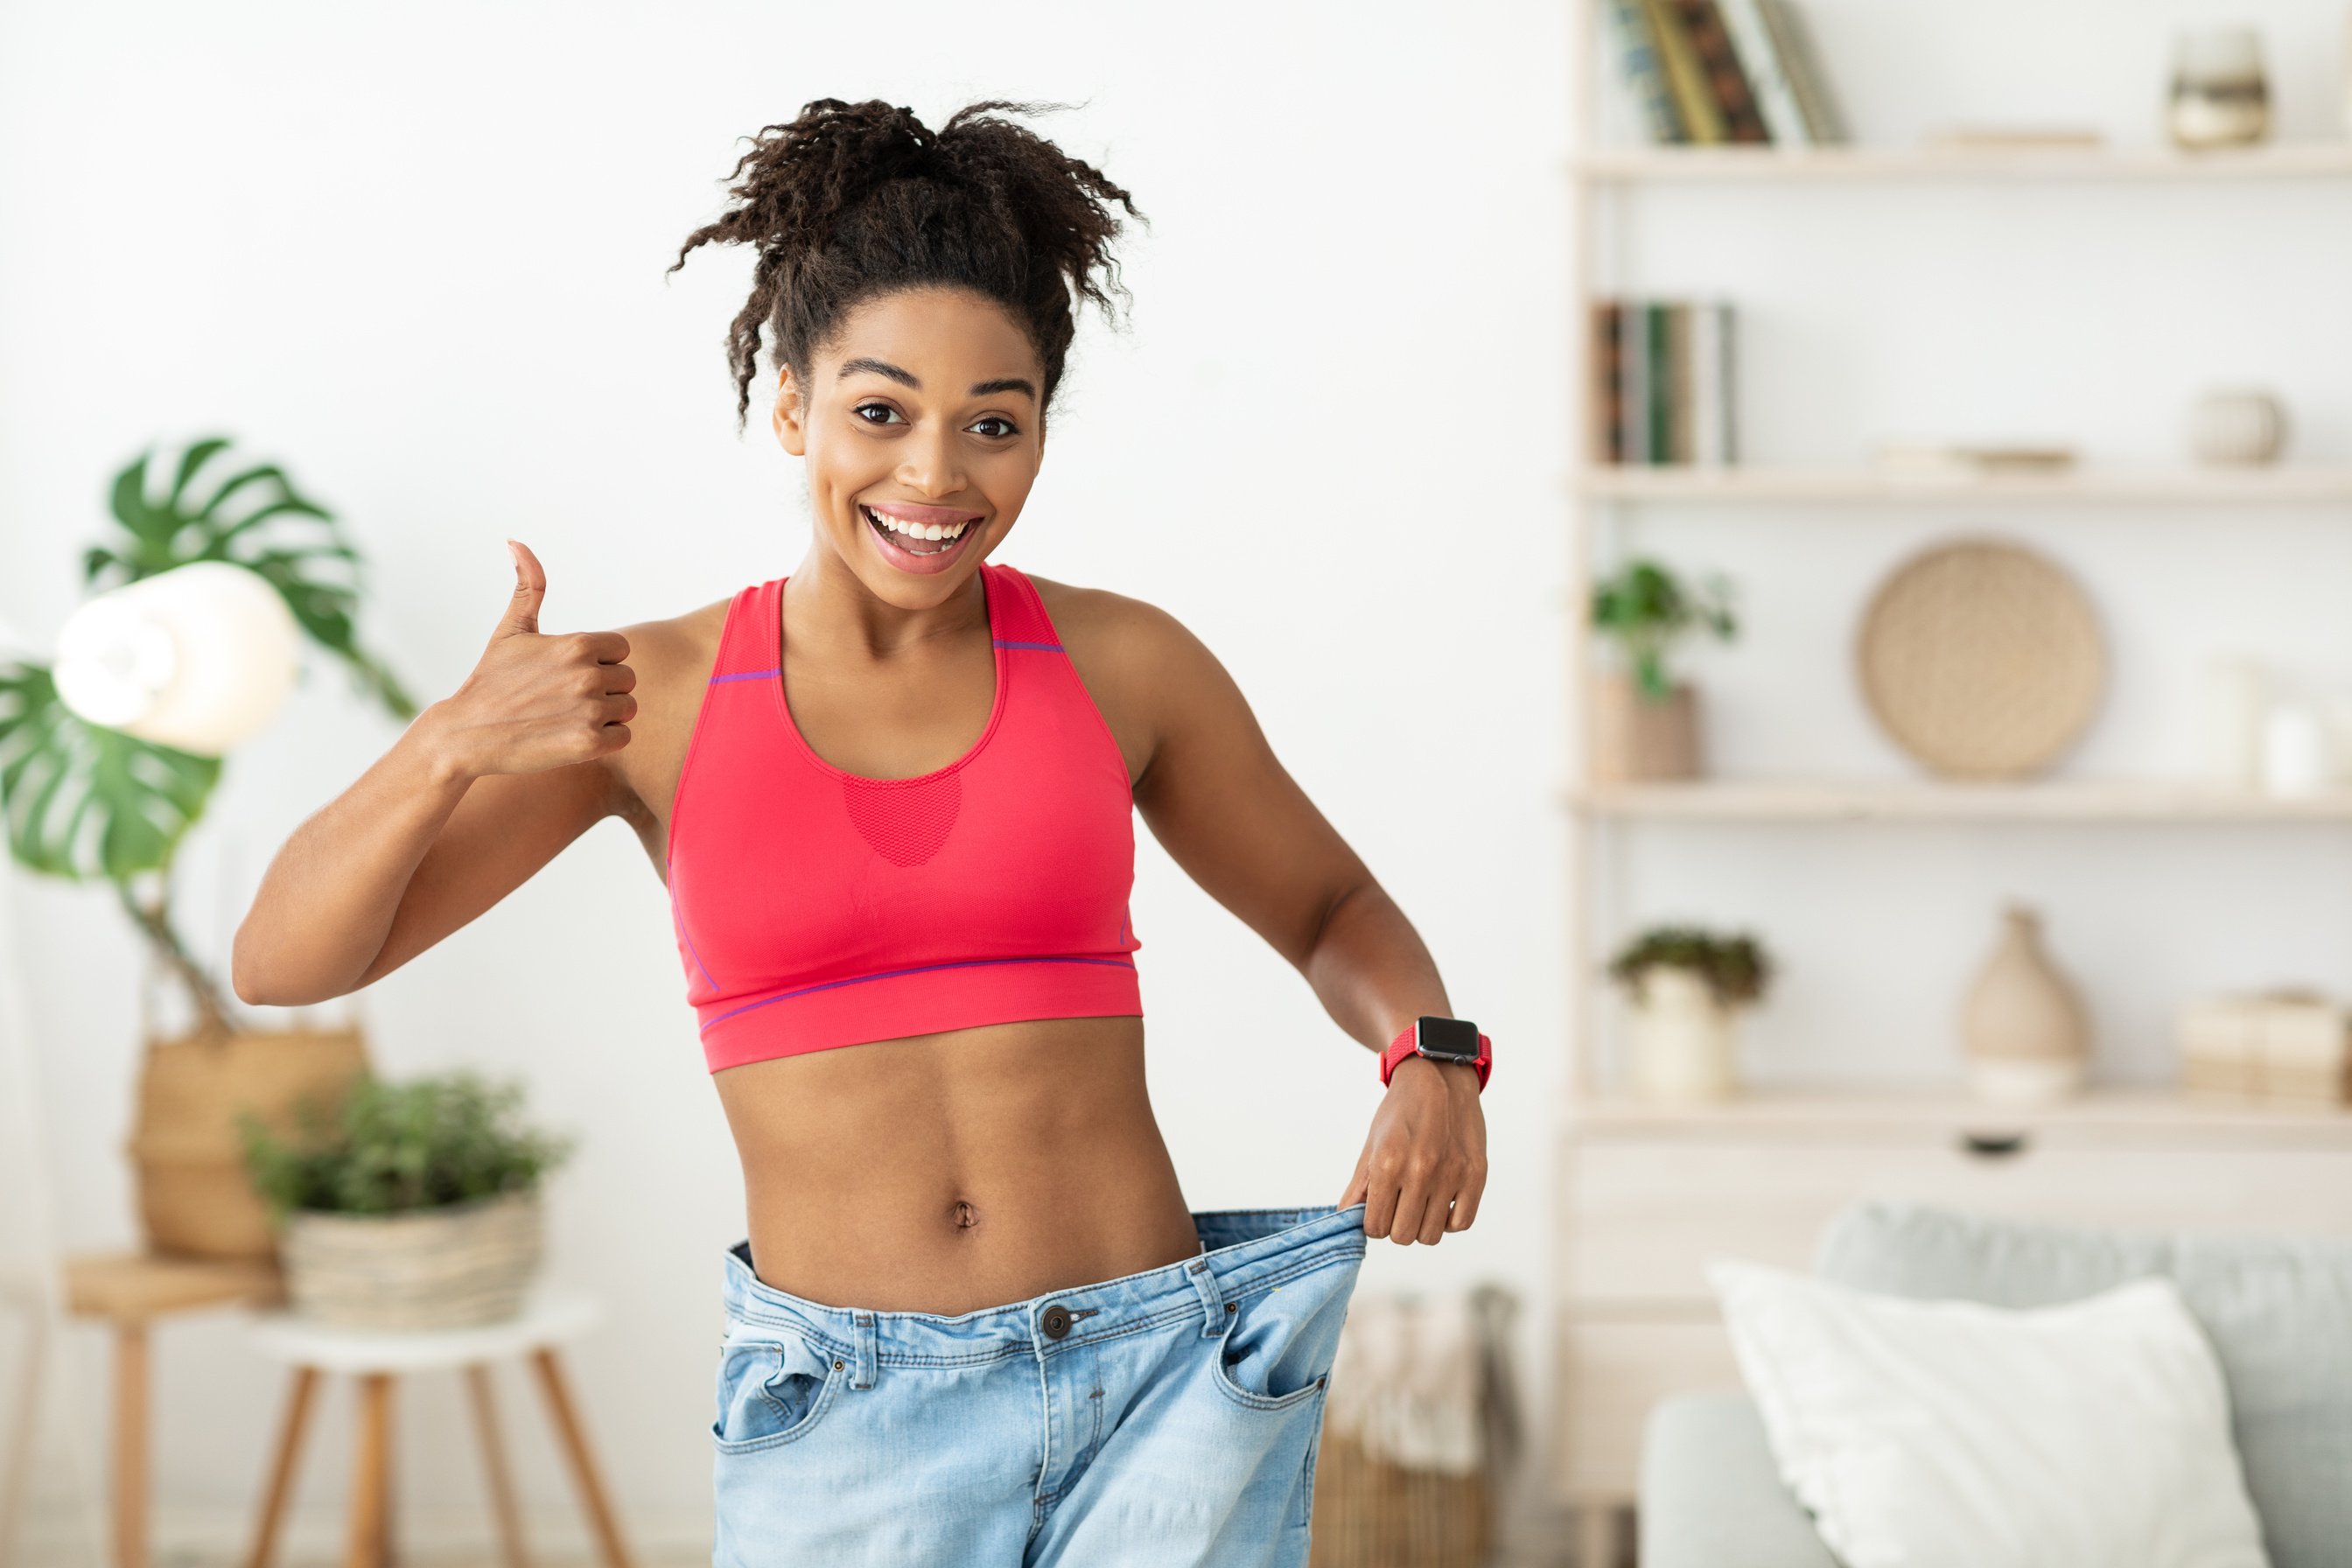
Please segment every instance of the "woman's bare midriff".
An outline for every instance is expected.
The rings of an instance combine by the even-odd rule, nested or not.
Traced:
[[[961,1314],[1166,1265],[1198,1254],[1199,1240],[1147,1097],[1140,1017],[1114,1016],[1024,1021],[838,1047],[724,1068],[712,1075],[741,1157],[754,1272],[772,1287],[826,1305]]]

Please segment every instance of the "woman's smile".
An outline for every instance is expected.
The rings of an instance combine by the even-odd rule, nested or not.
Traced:
[[[866,530],[885,562],[897,569],[927,575],[947,570],[971,539],[982,531],[983,516],[966,510],[901,502],[857,503],[856,507]]]

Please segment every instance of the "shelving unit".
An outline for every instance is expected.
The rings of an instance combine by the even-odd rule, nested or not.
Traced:
[[[1769,183],[1921,181],[2034,182],[2262,180],[2340,178],[2352,174],[2352,143],[2315,142],[2191,153],[2168,149],[1979,146],[1912,149],[1831,146],[1792,148],[1759,146],[1650,147],[1580,152],[1567,160],[1570,177],[1602,184],[1707,181]]]
[[[2327,465],[2282,465],[2237,468],[2078,468],[2051,472],[1955,473],[1835,468],[1591,466],[1575,471],[1564,483],[1583,500],[1671,503],[1841,503],[1987,505],[2116,504],[2143,505],[2352,504],[2352,468]]]
[[[1767,779],[1578,787],[1563,792],[1563,805],[1588,817],[1623,820],[1775,823],[1887,822],[2108,824],[2223,824],[2352,822],[2352,790],[2305,795],[2276,795],[2125,780],[2077,780],[2021,784]]]
[[[2103,1087],[2045,1111],[1991,1111],[1938,1089],[1827,1084],[1701,1107],[1647,1106],[1616,1095],[1600,1070],[1603,875],[1612,835],[1627,826],[1747,824],[1835,830],[1849,826],[1931,824],[2179,826],[2352,824],[2352,790],[2289,798],[2129,778],[1981,784],[1910,779],[1713,778],[1682,784],[1601,786],[1580,775],[1560,792],[1568,826],[1569,1094],[1559,1110],[1556,1491],[1581,1515],[1581,1563],[1612,1563],[1648,1405],[1675,1389],[1738,1381],[1694,1259],[1708,1249],[1805,1268],[1818,1226],[1841,1203],[1864,1195],[1925,1198],[2112,1223],[2179,1217],[2352,1229],[2352,1114],[2328,1107],[2300,1114],[2191,1101],[2166,1090]],[[1583,622],[1603,526],[1657,507],[1738,510],[1795,505],[1853,508],[1858,529],[1873,509],[2075,508],[2238,506],[2311,509],[2321,525],[2352,510],[2352,467],[2328,463],[2238,468],[2078,467],[2057,471],[1935,472],[1860,467],[1619,467],[1593,462],[1581,416],[1563,488],[1569,516],[1570,687],[1579,762],[1590,758],[1593,647]],[[2287,143],[2200,154],[2158,148],[1593,147],[1603,74],[1615,68],[1602,0],[1571,0],[1571,63],[1581,113],[1562,171],[1570,204],[1571,363],[1580,404],[1592,384],[1590,327],[1603,205],[1647,186],[2127,184],[2352,180],[2352,142]],[[1979,1147],[1969,1135],[1989,1127],[2015,1136]]]

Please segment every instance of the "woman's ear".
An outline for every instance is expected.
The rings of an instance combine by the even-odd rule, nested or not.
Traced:
[[[805,456],[805,411],[802,404],[801,386],[787,364],[780,370],[776,395],[772,411],[772,425],[781,446],[792,456]]]

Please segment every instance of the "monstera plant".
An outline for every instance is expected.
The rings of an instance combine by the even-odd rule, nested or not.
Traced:
[[[193,956],[172,922],[170,891],[173,858],[220,779],[222,759],[152,742],[82,719],[63,702],[50,665],[21,660],[0,663],[0,804],[13,856],[34,871],[77,880],[106,879],[163,963],[181,979],[205,1025],[226,1033],[233,1016],[218,983]],[[110,496],[117,530],[85,552],[84,584],[94,591],[114,588],[197,563],[223,563],[247,570],[276,591],[307,637],[350,667],[362,691],[397,719],[413,717],[415,705],[387,668],[360,646],[355,633],[359,559],[336,520],[271,462],[244,467],[226,456],[230,440],[213,436],[184,447],[162,484],[152,447],[114,477]]]

